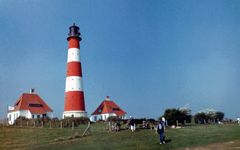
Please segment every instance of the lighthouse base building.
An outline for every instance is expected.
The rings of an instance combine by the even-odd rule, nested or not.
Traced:
[[[83,111],[64,111],[63,114],[63,118],[70,117],[76,117],[74,118],[81,117],[87,117],[87,112]]]
[[[111,101],[109,96],[108,95],[91,115],[90,120],[94,122],[99,121],[97,120],[102,120],[106,121],[109,117],[114,116],[118,117],[122,119],[127,119],[125,118],[126,112],[119,107],[112,99]]]
[[[8,119],[8,123],[9,125],[13,125],[16,119],[21,116],[29,119],[40,118],[52,118],[53,116],[53,111],[44,101],[38,94],[34,93],[34,90],[32,89],[31,88],[30,93],[23,93],[19,98],[14,105],[15,106],[9,106],[8,111],[7,117]]]

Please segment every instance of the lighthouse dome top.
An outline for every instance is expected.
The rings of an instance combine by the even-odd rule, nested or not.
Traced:
[[[81,41],[81,36],[80,38],[81,34],[79,31],[79,27],[74,24],[76,23],[73,23],[73,25],[69,27],[69,31],[67,40],[68,40],[73,37],[80,39],[78,40]]]

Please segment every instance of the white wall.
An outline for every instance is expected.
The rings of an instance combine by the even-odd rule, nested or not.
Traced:
[[[30,119],[32,116],[30,111],[28,110],[20,110],[20,116],[23,116]]]
[[[23,116],[27,118],[31,118],[31,112],[30,114],[29,110],[23,110],[19,111],[20,110],[16,111],[13,111],[8,113],[7,118],[8,116],[8,122],[10,125],[14,124],[14,122],[19,116]]]
[[[66,117],[75,117],[73,118],[80,117],[87,117],[87,112],[83,111],[64,111],[63,113],[63,117],[62,115],[63,119]]]
[[[90,117],[90,121],[95,122],[98,120],[102,120],[106,121],[108,117],[113,116],[118,116],[114,113],[106,113],[104,114],[97,115],[93,115]]]
[[[52,112],[48,112],[47,115],[49,118],[53,118],[53,113]]]
[[[15,111],[13,112],[9,112],[7,116],[8,120],[8,122],[11,126],[13,124],[15,119],[16,119],[16,114],[18,117],[19,111]]]
[[[16,111],[9,112],[7,116],[9,125],[13,125],[16,119],[20,116],[27,117],[25,118],[31,119],[32,117],[32,115],[34,115],[34,118],[37,118],[37,115],[41,115],[39,116],[42,117],[42,114],[31,114],[32,113],[28,110],[21,110],[19,111],[20,110]],[[48,112],[47,115],[48,117],[52,118],[53,116],[52,112]]]

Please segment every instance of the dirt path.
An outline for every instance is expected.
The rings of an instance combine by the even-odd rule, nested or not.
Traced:
[[[232,141],[219,143],[215,143],[200,147],[195,147],[187,148],[189,147],[178,149],[181,150],[240,150],[240,140],[236,140]]]
[[[220,143],[215,143],[208,145],[200,147],[189,148],[187,147],[183,149],[178,149],[181,150],[240,150],[240,140],[235,140],[233,141],[226,142]]]

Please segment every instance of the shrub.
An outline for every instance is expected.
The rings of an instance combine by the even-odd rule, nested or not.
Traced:
[[[119,122],[123,120],[116,116],[111,116],[107,118],[107,121],[114,122]]]
[[[31,119],[28,119],[22,116],[20,116],[15,120],[14,125],[19,126],[23,126],[27,124],[27,122]]]
[[[79,117],[77,118],[67,117],[63,119],[62,120],[63,127],[72,127],[72,122],[74,122],[74,126],[79,126],[81,124],[86,124],[91,121],[90,120],[90,119],[86,117]]]

